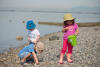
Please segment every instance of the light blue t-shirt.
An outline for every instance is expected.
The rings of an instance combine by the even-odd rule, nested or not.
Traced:
[[[34,52],[34,45],[35,44],[31,43],[29,45],[24,47],[18,54],[19,57],[22,53],[27,52]]]

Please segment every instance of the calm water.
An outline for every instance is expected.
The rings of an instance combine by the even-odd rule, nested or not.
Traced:
[[[36,22],[37,27],[39,30],[41,34],[41,36],[45,35],[46,34],[55,32],[60,31],[62,27],[54,26],[42,25],[38,25],[38,21],[42,21],[57,22],[61,22],[63,21],[63,17],[64,13],[49,13],[33,12],[0,12],[0,52],[1,52],[8,49],[8,48],[17,47],[24,44],[26,41],[27,43],[27,36],[26,38],[27,34],[27,31],[25,27],[25,23],[22,23],[22,21],[26,21],[30,19],[34,20],[35,24]],[[76,18],[76,22],[96,22],[100,21],[100,14],[74,14],[73,12],[73,16]],[[22,41],[18,41],[16,40],[16,36],[17,36],[20,35],[24,37],[24,40]]]

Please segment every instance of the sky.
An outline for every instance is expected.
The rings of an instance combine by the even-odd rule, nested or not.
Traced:
[[[28,9],[32,10],[37,9],[69,9],[70,8],[82,6],[87,7],[93,7],[100,6],[100,0],[0,0],[0,9]]]

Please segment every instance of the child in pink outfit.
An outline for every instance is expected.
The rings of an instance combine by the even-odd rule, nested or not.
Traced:
[[[68,51],[66,55],[67,56],[67,60],[68,62],[72,62],[71,58],[73,46],[68,42],[68,36],[73,35],[77,35],[79,31],[78,28],[78,26],[75,22],[73,16],[72,18],[72,14],[68,14],[70,13],[64,15],[64,26],[62,30],[63,34],[64,32],[63,42],[63,46],[61,50],[60,58],[59,63],[62,64],[63,62],[63,58],[65,53],[68,47]]]

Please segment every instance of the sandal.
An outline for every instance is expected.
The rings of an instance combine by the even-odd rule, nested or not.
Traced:
[[[59,62],[59,64],[64,64],[64,62]]]
[[[40,65],[35,63],[34,66],[38,66]]]
[[[20,62],[21,65],[25,64],[23,63],[25,62]]]

